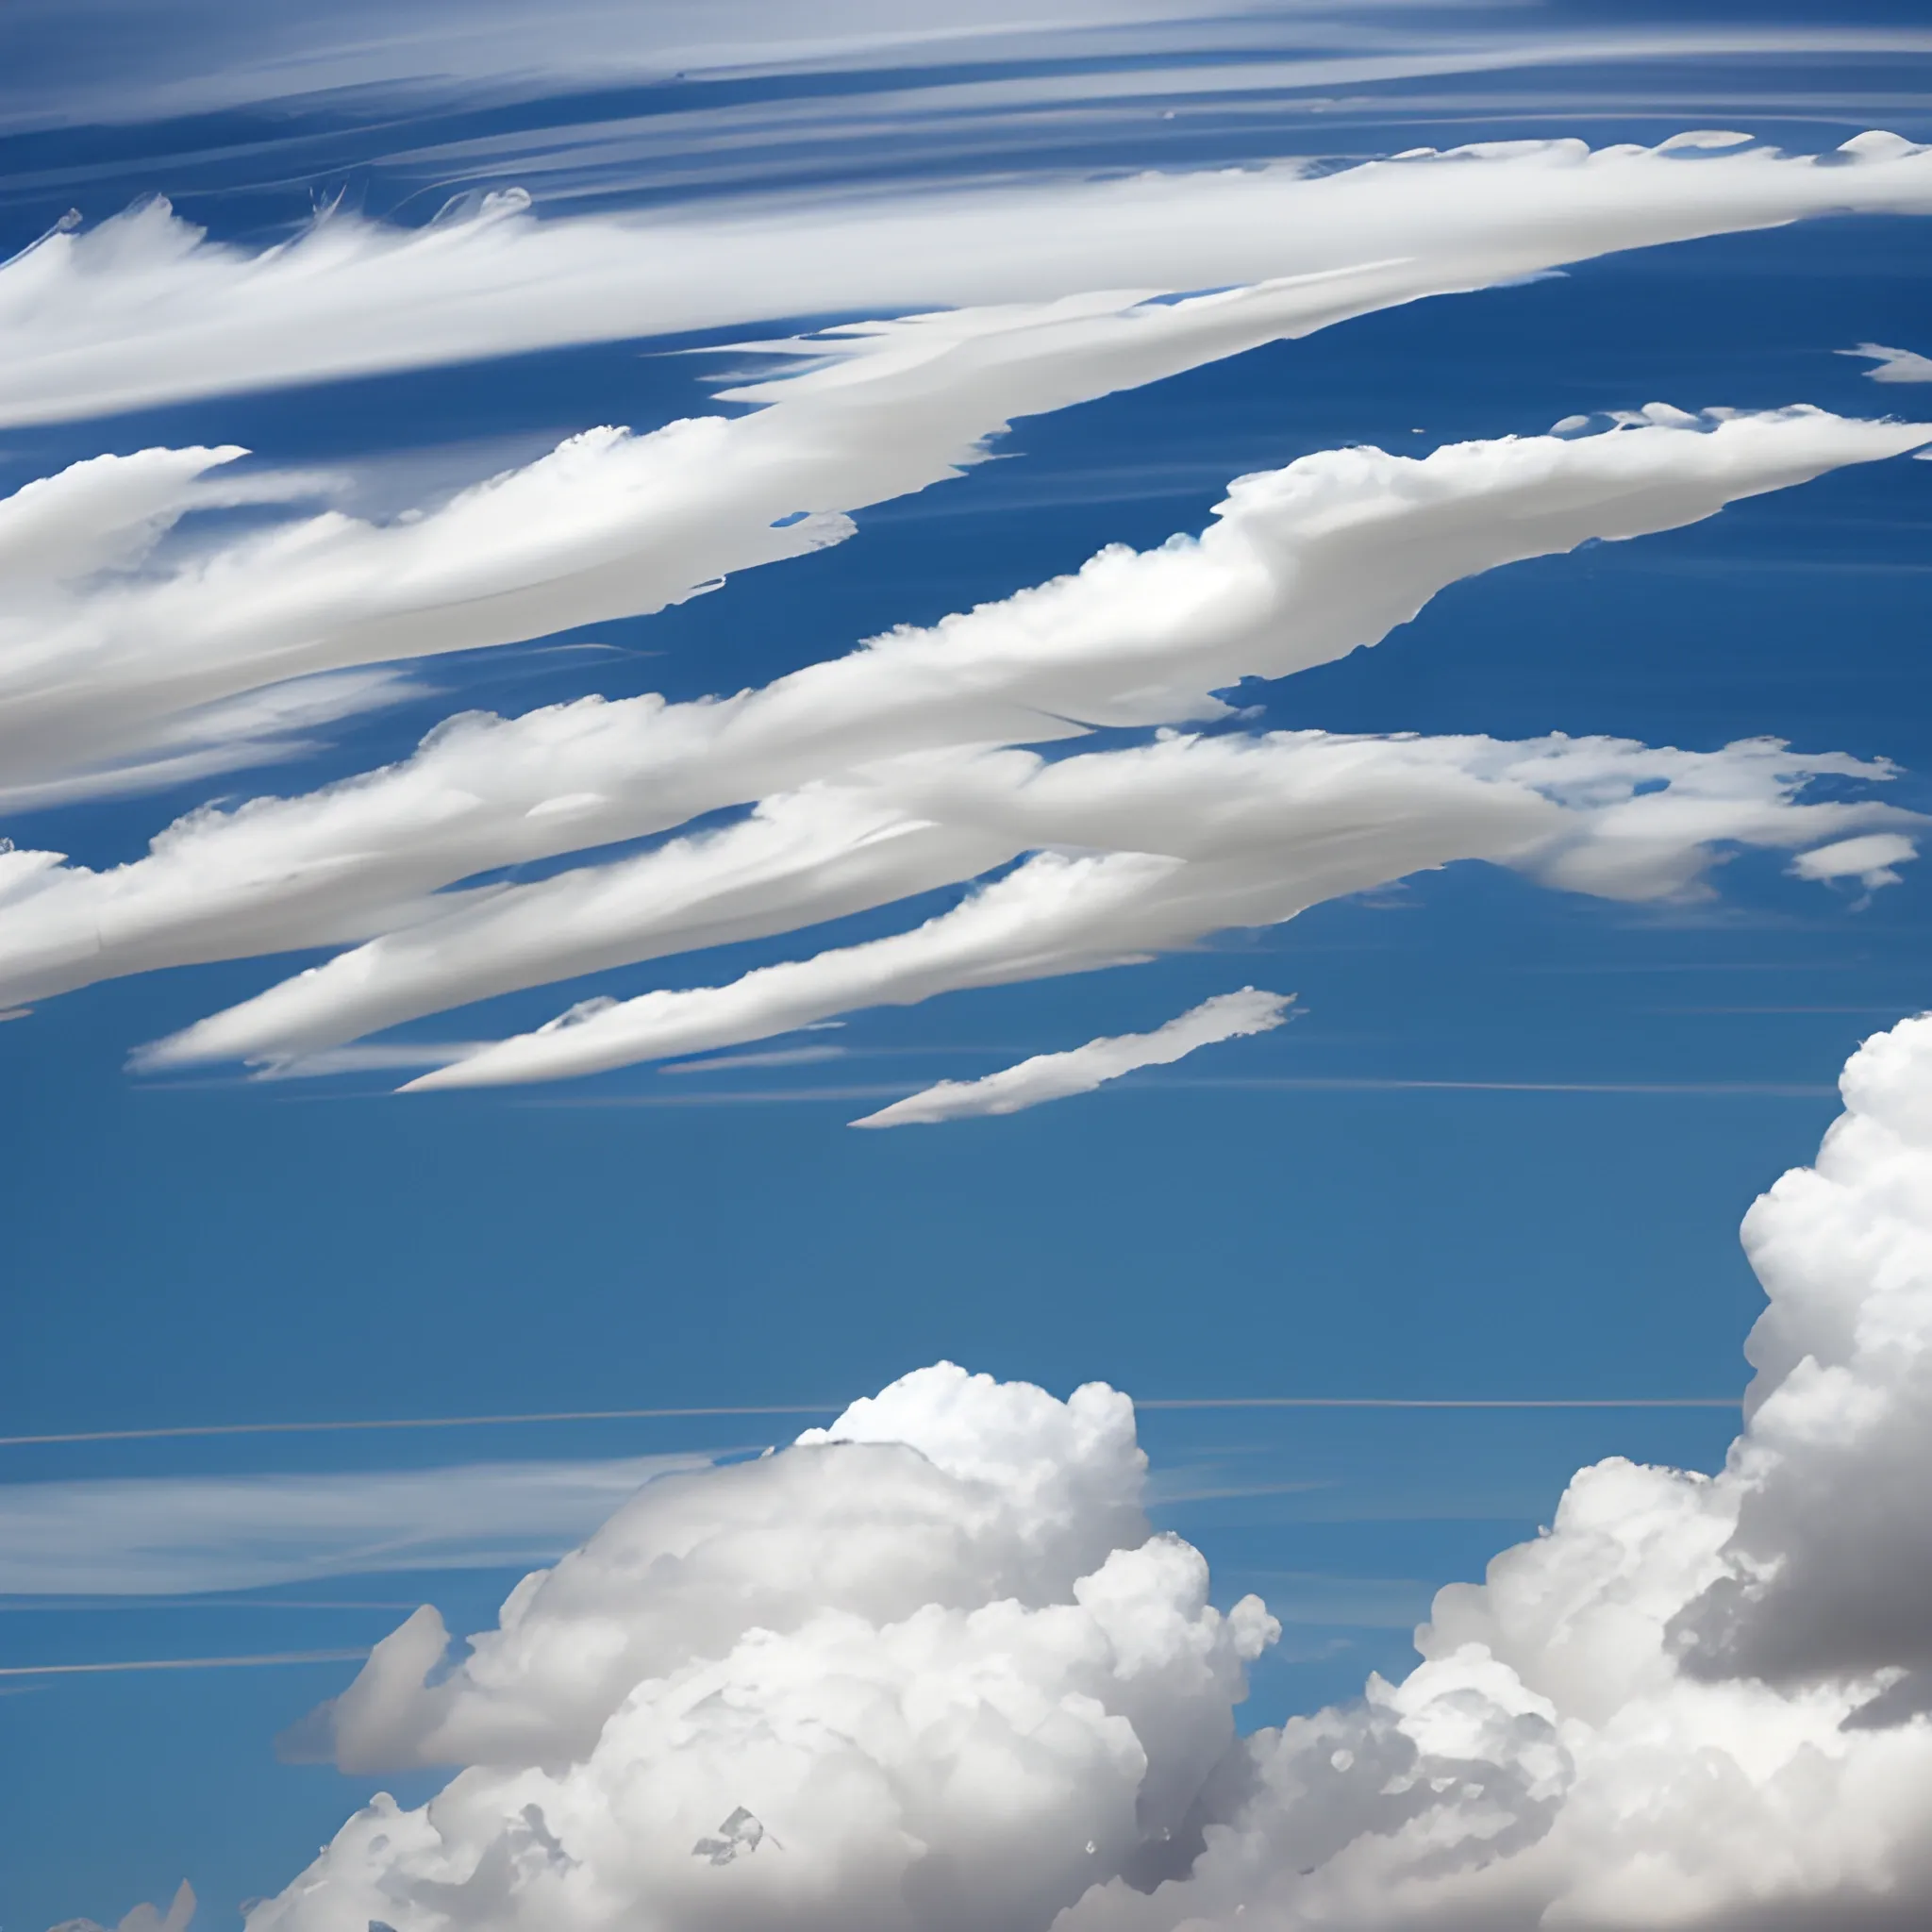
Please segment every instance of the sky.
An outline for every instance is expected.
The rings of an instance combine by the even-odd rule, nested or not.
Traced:
[[[461,1636],[637,1492],[723,1476],[926,1364],[1136,1399],[1148,1521],[1206,1557],[1224,1648],[1256,1592],[1281,1630],[1241,1653],[1243,1736],[1409,1676],[1434,1595],[1551,1524],[1572,1474],[1606,1457],[1715,1474],[1736,1435],[1768,1280],[1737,1236],[1753,1198],[1815,1155],[1858,1043],[1926,1006],[1927,900],[1911,855],[1932,796],[1928,429],[1843,427],[1932,416],[1926,227],[1932,35],[1905,8],[1067,5],[1051,17],[836,7],[802,41],[789,9],[490,6],[146,9],[22,6],[0,88],[0,788],[8,1341],[0,1360],[0,1925],[108,1924],[191,1882],[204,1928],[282,1890],[375,1789],[419,1806],[468,1757],[287,1740],[423,1603]],[[514,1924],[511,1907],[374,1906],[330,1865],[314,1906],[270,1906],[262,1926]],[[995,1924],[1051,1922],[1047,1877]],[[1603,1891],[1588,1924],[1658,1923]],[[1903,138],[1801,171],[1869,128]]]

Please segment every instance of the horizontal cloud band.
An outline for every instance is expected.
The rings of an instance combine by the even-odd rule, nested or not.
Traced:
[[[1374,642],[1451,580],[1512,559],[1683,525],[1735,499],[1911,448],[1932,435],[1924,426],[1851,422],[1810,409],[1695,419],[1658,406],[1610,432],[1446,446],[1422,460],[1365,449],[1326,453],[1235,483],[1208,531],[1147,552],[1104,550],[1076,574],[920,630],[904,629],[741,697],[687,704],[587,701],[511,719],[452,720],[406,762],[308,796],[193,815],[160,837],[147,858],[100,874],[28,851],[0,857],[0,999],[28,1001],[117,974],[386,934],[184,1042],[182,1052],[242,1055],[315,1049],[471,998],[693,946],[782,930],[979,873],[1035,844],[1082,840],[1071,826],[971,824],[927,801],[911,823],[883,765],[915,752],[1064,736],[1091,724],[1153,724],[1222,712],[1213,692],[1249,675],[1278,676]],[[428,896],[474,873],[660,830],[719,807],[767,799],[750,824],[630,862],[485,898]]]
[[[1211,998],[1149,1034],[1099,1038],[1073,1050],[1038,1056],[972,1082],[942,1082],[851,1123],[855,1127],[880,1128],[1018,1111],[1053,1100],[1080,1094],[1142,1067],[1174,1063],[1200,1047],[1277,1027],[1288,1019],[1291,997],[1249,988]]]
[[[1932,208],[1932,152],[1875,131],[1818,158],[1751,147],[1712,154],[1680,142],[1592,151],[1581,141],[1486,142],[1439,155],[1431,149],[1315,176],[1300,162],[1096,181],[859,196],[805,212],[792,202],[627,215],[539,219],[521,190],[484,196],[472,218],[402,230],[335,208],[287,242],[259,252],[214,242],[154,199],[92,229],[58,231],[0,268],[0,425],[59,421],[251,389],[500,356],[551,346],[729,326],[758,319],[1053,300],[1074,290],[1200,291],[1401,261],[1383,291],[1338,313],[1483,285],[1606,253],[1843,211],[1920,212]]]

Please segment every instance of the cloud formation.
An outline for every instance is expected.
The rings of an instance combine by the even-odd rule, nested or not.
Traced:
[[[1923,425],[1856,422],[1807,409],[1695,418],[1659,404],[1602,433],[1448,445],[1419,460],[1368,449],[1325,452],[1235,482],[1208,531],[1142,553],[1113,545],[1067,576],[920,629],[903,628],[754,691],[691,703],[585,700],[507,720],[476,712],[446,723],[407,761],[307,796],[196,812],[161,834],[145,858],[99,874],[45,852],[9,854],[0,874],[0,999],[23,1003],[121,974],[349,940],[369,943],[172,1042],[162,1058],[253,1057],[315,1051],[445,1007],[596,969],[789,929],[978,874],[1033,846],[1065,842],[1165,850],[1141,812],[1108,829],[1086,805],[1079,830],[1041,809],[1072,783],[1024,758],[971,757],[973,747],[1067,738],[1094,725],[1150,725],[1226,715],[1217,692],[1249,676],[1277,677],[1375,642],[1455,579],[1514,560],[1685,525],[1746,496],[1915,447],[1932,433]],[[667,829],[698,815],[761,800],[752,820],[627,860],[488,893],[440,891],[475,874]],[[1078,764],[1116,784],[1186,760],[1195,774],[1223,755],[1205,750]],[[443,589],[482,568],[458,545]],[[392,604],[397,581],[378,571],[369,578]],[[1427,864],[1481,853],[1429,847]]]
[[[1682,1926],[1703,1932],[1916,1926],[1932,1907],[1932,1740],[1924,1606],[1932,1557],[1920,1501],[1932,1407],[1932,1018],[1868,1041],[1844,1072],[1845,1108],[1813,1168],[1789,1174],[1750,1212],[1744,1241],[1770,1299],[1748,1350],[1757,1369],[1744,1430],[1715,1478],[1612,1459],[1576,1474],[1545,1534],[1439,1594],[1405,1682],[1371,1681],[1362,1700],[1237,1740],[1230,1719],[1244,1667],[1279,1627],[1253,1597],[1218,1615],[1200,1557],[1177,1538],[1147,1536],[1130,1405],[1095,1385],[1067,1402],[944,1367],[919,1372],[766,1460],[654,1483],[573,1557],[518,1587],[494,1630],[440,1674],[446,1636],[431,1609],[403,1624],[305,1736],[353,1766],[448,1762],[471,1767],[419,1810],[378,1796],[286,1891],[251,1915],[251,1932],[334,1932],[375,1919],[408,1932],[513,1924],[887,1928],[1163,1932],[1263,1924],[1366,1931]]]
[[[1881,383],[1917,383],[1932,381],[1932,358],[1916,352],[1865,341],[1853,349],[1837,352],[1843,355],[1874,360],[1875,366],[1864,372],[1868,378]]]
[[[551,346],[724,327],[760,320],[1058,300],[1075,291],[1189,291],[1340,274],[1349,284],[1274,332],[1288,336],[1396,301],[1479,288],[1596,255],[1843,211],[1923,212],[1932,208],[1932,150],[1874,130],[1819,158],[1752,146],[1709,152],[1683,142],[1591,150],[1580,140],[1481,143],[1442,154],[1430,149],[1313,176],[1301,162],[1101,180],[859,194],[802,210],[792,199],[542,220],[521,189],[484,195],[467,217],[403,230],[334,208],[291,239],[260,251],[215,242],[156,198],[91,228],[59,228],[0,268],[0,425],[102,415],[187,398],[508,355]]]
[[[1273,1029],[1288,1020],[1292,997],[1249,988],[1212,997],[1148,1034],[1097,1038],[1073,1050],[1037,1056],[969,1083],[945,1080],[852,1123],[857,1127],[882,1128],[1020,1111],[1049,1101],[1080,1094],[1142,1067],[1173,1063],[1205,1045]]]
[[[58,1481],[0,1484],[0,1594],[151,1595],[243,1590],[333,1575],[517,1565],[552,1555],[586,1533],[641,1487],[670,1473],[710,1465],[706,1455],[672,1455],[590,1462],[544,1461],[322,1474]]]
[[[870,1006],[915,1004],[946,992],[1135,963],[1227,928],[1280,924],[1321,902],[1465,858],[1486,858],[1562,889],[1632,901],[1678,895],[1694,887],[1720,841],[1788,848],[1875,822],[1918,823],[1874,800],[1801,803],[1800,792],[1815,775],[1885,776],[1885,769],[1839,757],[1805,758],[1774,741],[1744,742],[1703,756],[1603,740],[1375,739],[1287,732],[1263,738],[1172,736],[1142,748],[1047,761],[1010,752],[906,782],[913,804],[907,824],[992,824],[1031,858],[912,930],[754,970],[728,984],[582,1003],[548,1024],[419,1075],[405,1091],[562,1078],[756,1041]],[[236,1047],[217,1018],[157,1050],[157,1064]]]

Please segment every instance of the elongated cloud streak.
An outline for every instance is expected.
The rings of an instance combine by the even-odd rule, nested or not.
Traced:
[[[0,269],[0,425],[98,415],[186,397],[774,318],[1056,299],[1076,289],[1205,290],[1400,261],[1385,277],[1306,325],[1425,294],[1468,290],[1599,254],[1848,210],[1896,212],[1932,208],[1932,155],[1895,136],[1868,132],[1822,160],[1755,149],[1711,154],[1547,142],[1482,144],[1439,157],[1432,150],[1312,178],[1299,165],[854,200],[807,213],[792,205],[540,221],[520,190],[487,196],[474,219],[401,231],[336,211],[287,242],[259,253],[215,242],[155,200],[88,231],[57,232]]]
[[[1596,435],[1449,445],[1420,460],[1366,449],[1325,453],[1236,482],[1208,532],[1142,554],[1112,546],[1072,575],[919,630],[902,628],[852,654],[734,698],[670,706],[658,697],[560,706],[508,721],[478,713],[446,724],[410,760],[312,795],[192,815],[162,835],[145,858],[104,874],[60,866],[57,855],[18,853],[0,874],[0,999],[23,1002],[131,971],[350,940],[424,923],[422,946],[388,945],[405,974],[446,931],[472,974],[437,1005],[581,971],[534,925],[514,936],[510,899],[500,913],[506,951],[496,956],[465,923],[472,910],[425,896],[478,872],[666,829],[691,818],[926,749],[1062,738],[1091,724],[1148,724],[1223,713],[1213,692],[1250,675],[1279,676],[1374,642],[1457,577],[1599,537],[1629,537],[1698,520],[1738,498],[1914,447],[1932,435],[1926,426],[1852,422],[1807,409],[1696,420],[1660,406],[1630,425]],[[371,952],[311,984],[303,1001],[365,986],[346,1038],[434,1006],[384,1005],[391,958]],[[619,874],[608,924],[584,936],[583,958],[624,959]]]
[[[1247,988],[1206,1001],[1149,1034],[1102,1037],[1068,1051],[1037,1056],[972,1082],[942,1082],[850,1124],[857,1127],[880,1128],[1016,1112],[1054,1100],[1080,1094],[1142,1067],[1173,1063],[1203,1046],[1275,1028],[1286,1021],[1292,997]]]
[[[1847,356],[1870,359],[1876,365],[1864,373],[1869,379],[1883,383],[1914,383],[1932,382],[1932,358],[1917,352],[1865,341],[1854,349],[1838,352]]]
[[[1376,282],[1381,264],[1164,304],[1108,294],[1008,309],[966,311],[840,331],[817,350],[831,365],[726,393],[768,406],[748,416],[690,418],[641,438],[608,426],[572,439],[541,460],[463,491],[436,512],[378,525],[337,511],[288,523],[134,576],[124,566],[149,552],[170,519],[234,495],[206,475],[245,453],[236,448],[160,451],[80,464],[0,504],[0,544],[14,527],[13,561],[27,591],[0,623],[0,758],[14,784],[125,758],[184,732],[196,715],[263,684],[393,659],[503,644],[600,619],[656,611],[713,586],[729,572],[802,555],[851,533],[842,511],[917,491],[950,475],[1013,415],[1051,410],[1213,359],[1337,312],[1338,290]],[[52,524],[53,554],[42,563],[28,541]]]
[[[419,1076],[406,1091],[553,1079],[759,1040],[869,1005],[912,1005],[941,993],[1134,962],[1226,927],[1279,924],[1322,901],[1460,858],[1486,858],[1563,888],[1630,900],[1668,896],[1692,885],[1719,840],[1788,848],[1893,815],[1874,801],[1800,804],[1795,795],[1814,774],[1883,776],[1883,770],[1834,756],[1807,759],[1774,742],[1745,742],[1708,756],[1653,750],[1617,741],[1371,740],[1285,733],[1267,739],[1173,739],[1138,751],[1080,757],[1043,766],[1017,753],[934,779],[920,800],[926,813],[972,812],[1012,824],[1015,848],[1080,847],[1074,858],[1050,849],[916,930],[751,972],[728,985],[580,1005],[548,1024]],[[192,1033],[158,1055],[163,1061],[207,1050]],[[221,1040],[219,1019],[199,1041]]]
[[[356,1767],[446,1762],[467,1767],[440,1799],[409,1810],[382,1796],[350,1820],[307,1873],[251,1917],[252,1932],[332,1932],[376,1916],[404,1932],[532,1924],[569,1932],[625,1919],[655,1926],[1160,1932],[1260,1924],[1346,1932],[1528,1932],[1546,1927],[1906,1931],[1932,1909],[1932,1749],[1924,1598],[1932,1552],[1921,1494],[1932,1421],[1932,1019],[1873,1039],[1844,1071],[1845,1107],[1813,1169],[1788,1174],[1750,1212],[1744,1242],[1771,1299],[1748,1349],[1758,1370],[1744,1430],[1715,1478],[1611,1459],[1576,1474],[1544,1535],[1438,1594],[1406,1682],[1370,1681],[1364,1699],[1236,1740],[1229,1720],[1242,1668],[1277,1628],[1255,1598],[1215,1614],[1199,1556],[1140,1517],[1143,1470],[1124,1397],[1090,1386],[1065,1403],[945,1367],[919,1372],[765,1461],[655,1483],[569,1558],[518,1587],[499,1623],[453,1662],[436,1612],[419,1610],[294,1741]]]
[[[472,1464],[442,1468],[263,1476],[107,1479],[0,1484],[0,1592],[10,1594],[171,1594],[253,1589],[306,1579],[385,1572],[514,1566],[554,1556],[586,1534],[643,1485],[667,1474],[710,1466],[704,1454],[607,1460]]]

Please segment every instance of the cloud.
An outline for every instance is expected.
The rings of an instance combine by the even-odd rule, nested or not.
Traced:
[[[804,211],[790,195],[731,206],[540,219],[520,189],[482,196],[470,216],[402,230],[334,208],[291,239],[260,251],[215,242],[155,199],[91,228],[58,229],[0,269],[0,425],[108,414],[186,398],[786,317],[1053,301],[1077,290],[1194,291],[1345,272],[1355,282],[1274,331],[1290,335],[1399,300],[1476,288],[1605,253],[1842,211],[1911,212],[1932,208],[1932,152],[1873,131],[1820,159],[1753,148],[1713,154],[1559,141],[1487,143],[1440,156],[1431,150],[1313,176],[1297,161],[1253,169],[853,195]]]
[[[379,523],[336,510],[159,555],[160,538],[192,509],[296,494],[300,479],[207,478],[245,453],[232,446],[94,459],[32,484],[0,505],[0,545],[10,544],[17,591],[0,625],[0,747],[14,787],[52,783],[169,745],[258,686],[360,666],[517,641],[606,618],[653,612],[713,588],[728,573],[806,554],[852,534],[845,511],[918,491],[957,474],[1011,417],[1060,408],[1406,296],[1389,278],[1401,263],[1373,263],[1167,303],[1111,293],[854,325],[766,352],[804,352],[816,367],[725,391],[726,399],[765,405],[748,416],[688,418],[644,436],[608,426],[571,438],[545,457],[460,491],[440,508]]]
[[[177,1889],[165,1916],[150,1903],[136,1905],[120,1922],[114,1932],[184,1932],[194,1916],[198,1902],[192,1887],[185,1879]],[[106,1928],[88,1919],[75,1919],[52,1928],[52,1932],[106,1932]]]
[[[1932,358],[1918,353],[1866,341],[1852,349],[1836,352],[1841,355],[1873,359],[1877,366],[1864,372],[1868,379],[1887,383],[1917,383],[1932,381]]]
[[[944,1081],[851,1123],[856,1127],[879,1128],[1015,1112],[1050,1101],[1086,1092],[1141,1067],[1173,1063],[1204,1045],[1275,1028],[1286,1021],[1292,997],[1249,988],[1211,998],[1148,1034],[1098,1038],[1070,1051],[1037,1056],[970,1083]]]
[[[1049,1927],[1068,1932],[1234,1932],[1247,1923],[1380,1932],[1559,1925],[1812,1932],[1922,1924],[1932,1903],[1932,1729],[1924,1607],[1932,1557],[1921,1500],[1932,1409],[1932,1018],[1870,1040],[1844,1071],[1845,1108],[1814,1168],[1787,1174],[1750,1212],[1745,1245],[1770,1299],[1749,1344],[1757,1370],[1743,1432],[1715,1478],[1611,1458],[1574,1476],[1547,1532],[1438,1594],[1407,1680],[1371,1679],[1362,1699],[1237,1740],[1230,1721],[1243,1666],[1279,1627],[1253,1597],[1216,1616],[1200,1557],[1178,1539],[1147,1536],[1130,1405],[1095,1385],[1067,1402],[944,1367],[919,1372],[770,1458],[654,1483],[571,1558],[518,1587],[500,1623],[449,1665],[434,1611],[403,1624],[306,1735],[356,1767],[441,1761],[470,1767],[420,1810],[378,1796],[252,1924],[253,1932],[307,1932],[377,1918],[407,1932],[540,1922],[559,1932],[625,1916],[658,1926]],[[741,1854],[718,1863],[699,1843],[736,1839]]]
[[[1251,675],[1276,677],[1375,642],[1452,580],[1516,559],[1697,521],[1729,501],[1913,447],[1932,430],[1797,410],[1694,419],[1658,406],[1623,426],[1581,439],[1528,438],[1448,445],[1419,460],[1365,449],[1326,452],[1235,482],[1208,531],[1142,553],[1112,545],[1074,574],[920,629],[905,627],[754,691],[691,703],[590,699],[506,720],[476,712],[445,723],[410,759],[309,795],[192,814],[160,835],[145,858],[101,874],[20,854],[0,882],[0,998],[27,1001],[123,973],[378,936],[375,943],[287,985],[202,1039],[239,1053],[315,1048],[491,992],[806,922],[774,882],[823,858],[810,886],[819,918],[890,899],[893,868],[934,883],[972,876],[1019,848],[952,827],[898,825],[873,792],[777,796],[916,752],[1076,736],[1089,724],[1151,724],[1225,713],[1214,692]],[[764,799],[752,824],[677,844],[638,863],[479,895],[430,896],[475,873],[667,829],[695,815]],[[893,850],[860,846],[891,831]]]
[[[85,1480],[0,1485],[0,1593],[140,1595],[244,1590],[334,1575],[518,1565],[555,1555],[642,1486],[674,1472],[709,1465],[708,1456],[689,1455],[584,1462],[489,1463],[415,1470],[258,1476]]]
[[[1793,860],[1790,870],[1801,878],[1823,881],[1844,877],[1855,877],[1869,890],[1899,883],[1899,874],[1892,868],[1918,857],[1914,843],[1897,834],[1874,833],[1838,841],[1800,855]]]
[[[1722,841],[1790,848],[1874,822],[1917,823],[1874,801],[1803,804],[1797,795],[1815,774],[1884,777],[1886,769],[1834,756],[1810,759],[1772,741],[1748,741],[1705,756],[1601,740],[1375,739],[1287,732],[1264,738],[1171,736],[1147,747],[1046,761],[1014,751],[906,780],[908,825],[1000,825],[1024,863],[911,930],[752,971],[728,984],[581,1003],[546,1025],[417,1076],[405,1091],[549,1080],[747,1043],[869,1006],[915,1004],[942,993],[1142,961],[1225,928],[1280,924],[1318,903],[1459,859],[1487,858],[1559,888],[1626,901],[1678,896],[1692,889]],[[240,1049],[241,1008],[154,1049],[153,1064]]]

